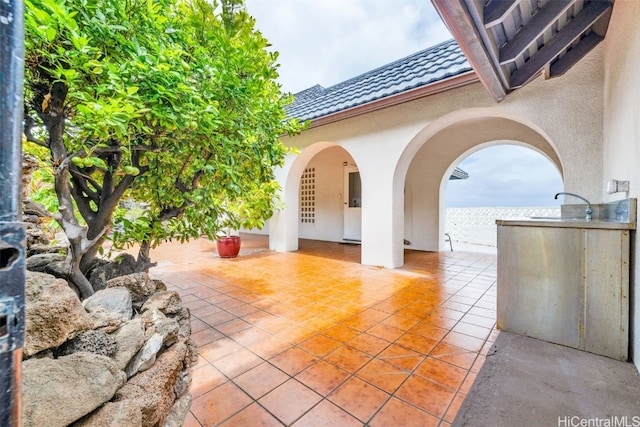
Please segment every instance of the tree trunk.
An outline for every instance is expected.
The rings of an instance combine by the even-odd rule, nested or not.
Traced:
[[[152,263],[150,259],[150,254],[151,244],[149,240],[144,240],[146,241],[141,242],[140,247],[138,254],[137,260],[137,264],[140,271],[148,272],[149,268],[153,267],[157,265],[157,263]]]
[[[78,289],[80,293],[80,298],[83,300],[89,297],[94,294],[93,286],[82,272],[80,271],[79,266],[72,262],[71,266],[71,270],[69,275],[69,279]]]

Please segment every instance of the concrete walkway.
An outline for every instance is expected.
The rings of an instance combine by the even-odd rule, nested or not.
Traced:
[[[489,352],[483,365],[452,426],[482,427],[545,426],[569,427],[586,426],[618,426],[623,427],[640,426],[640,375],[633,364],[619,361],[566,347],[501,331],[493,347]]]

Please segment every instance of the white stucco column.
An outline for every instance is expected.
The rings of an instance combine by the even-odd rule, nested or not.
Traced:
[[[297,218],[298,212],[298,187],[294,185],[297,181],[293,179],[289,179],[293,165],[296,159],[296,155],[292,154],[288,154],[282,168],[278,168],[274,171],[276,178],[282,189],[281,197],[283,204],[281,208],[275,211],[273,216],[269,219],[269,249],[280,252],[294,251],[298,249],[298,232],[297,228],[298,224]]]
[[[362,184],[362,247],[361,264],[381,266],[388,268],[397,268],[403,264],[403,237],[404,215],[403,205],[404,201],[402,192],[395,194],[393,185],[395,162],[383,151],[370,150],[367,159],[358,163]]]

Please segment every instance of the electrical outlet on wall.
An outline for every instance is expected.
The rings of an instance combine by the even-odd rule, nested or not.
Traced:
[[[611,194],[619,192],[629,192],[629,181],[627,180],[619,180],[611,179],[607,184],[607,191],[610,195]]]

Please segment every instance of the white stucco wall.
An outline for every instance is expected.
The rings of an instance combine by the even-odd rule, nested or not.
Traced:
[[[343,188],[344,162],[353,163],[351,156],[342,148],[335,146],[319,152],[308,164],[306,168],[313,168],[315,175],[315,221],[311,223],[299,223],[299,236],[302,238],[331,241],[342,241],[343,235]]]
[[[499,104],[492,99],[480,83],[470,85],[308,130],[299,135],[283,140],[288,145],[299,147],[302,154],[320,144],[337,144],[351,154],[361,173],[363,190],[362,229],[362,260],[364,264],[397,267],[403,264],[405,229],[413,233],[409,238],[415,248],[430,250],[443,249],[444,220],[441,191],[443,179],[459,161],[477,145],[508,141],[532,144],[555,161],[564,178],[565,190],[581,194],[596,203],[602,201],[603,169],[602,119],[603,115],[603,82],[602,47],[598,47],[564,76],[546,81],[540,78],[512,94]],[[287,224],[284,218],[298,218],[297,207],[292,194],[287,194],[288,207],[271,221],[271,229],[285,236],[289,244],[279,246],[291,250],[298,225]],[[406,203],[411,209],[405,222],[405,183],[413,198]],[[335,236],[327,230],[326,234],[315,232],[313,238],[334,240]],[[272,248],[278,248],[278,238],[272,235]],[[289,183],[293,182],[285,170],[282,174]],[[294,191],[282,182],[286,193]],[[299,171],[304,165],[290,169]]]
[[[616,0],[608,31],[604,43],[604,68],[605,72],[604,95],[604,122],[603,129],[604,147],[603,160],[604,180],[602,186],[604,191],[606,181],[611,179],[630,180],[630,194],[620,193],[603,196],[607,200],[616,200],[627,197],[639,197],[640,193],[640,32],[637,27],[640,22],[640,0]],[[638,236],[636,231],[635,236],[635,254],[632,268],[630,329],[631,333],[631,357],[640,371],[640,291],[637,284],[640,273],[640,256]]]

